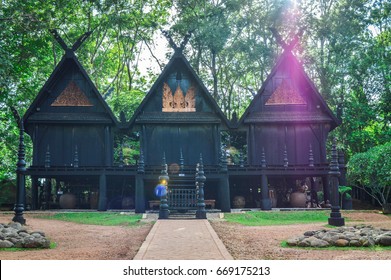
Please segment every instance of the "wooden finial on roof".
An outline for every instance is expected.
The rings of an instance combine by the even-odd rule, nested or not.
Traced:
[[[18,126],[20,126],[21,118],[17,110],[14,106],[10,106],[10,109],[13,114],[15,120]]]
[[[183,50],[187,44],[191,36],[193,31],[189,31],[185,36],[181,44],[180,45],[180,49]]]
[[[304,29],[303,27],[299,29],[299,30],[294,36],[292,40],[288,43],[284,40],[283,40],[281,35],[278,32],[276,28],[272,27],[269,28],[276,40],[279,45],[286,51],[291,51],[296,45],[299,41],[299,38],[303,35],[304,31]]]
[[[185,36],[179,47],[177,45],[173,40],[171,34],[166,30],[161,30],[162,34],[166,37],[168,41],[170,46],[174,49],[175,52],[182,52],[189,40],[191,36],[193,31],[189,31]]]
[[[72,45],[72,48],[69,48],[56,29],[52,29],[48,31],[50,31],[56,40],[65,51],[69,51],[70,50],[73,52],[75,52],[84,42],[92,33],[92,31],[88,31],[86,32],[78,38],[76,42]]]
[[[92,31],[88,31],[86,32],[80,36],[77,40],[73,45],[71,50],[75,52],[84,42],[92,33]]]
[[[52,33],[53,36],[63,49],[66,51],[69,49],[67,45],[60,35],[59,34],[57,30],[55,29],[50,29],[52,30],[48,30]]]

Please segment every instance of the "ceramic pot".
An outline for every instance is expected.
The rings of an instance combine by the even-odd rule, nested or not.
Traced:
[[[98,204],[99,194],[98,192],[91,192],[90,199],[90,208],[92,209],[96,209],[98,208]]]
[[[233,204],[234,208],[244,208],[245,204],[245,198],[242,196],[235,196],[233,200]]]
[[[65,209],[72,209],[76,208],[76,197],[74,194],[70,193],[66,193],[60,196],[59,202],[60,208]]]
[[[300,192],[292,192],[290,196],[290,201],[291,207],[296,208],[304,208],[306,207],[306,203],[307,197],[306,193]]]

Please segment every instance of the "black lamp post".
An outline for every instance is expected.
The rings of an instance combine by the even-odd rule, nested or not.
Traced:
[[[336,146],[336,141],[334,137],[332,148],[332,156],[330,164],[329,181],[331,189],[331,210],[330,217],[328,220],[329,225],[337,226],[341,226],[345,225],[345,220],[341,215],[339,203],[339,194],[338,190],[339,186],[339,179],[340,173],[338,163],[338,156]]]
[[[167,190],[161,197],[160,201],[159,218],[160,219],[168,219],[169,217],[169,208],[167,198]],[[165,155],[163,155],[163,161],[161,174],[159,177],[159,184],[163,185],[167,187],[169,179],[168,172],[168,167],[166,163]]]
[[[204,184],[206,180],[206,178],[204,175],[204,169],[203,164],[202,153],[200,156],[200,160],[196,177],[196,180],[198,188],[198,194],[197,205],[196,218],[199,219],[205,219],[207,218],[205,206],[204,195]]]
[[[21,224],[26,224],[26,220],[23,216],[24,207],[25,203],[25,176],[26,166],[25,157],[24,134],[24,130],[23,119],[20,122],[20,132],[18,152],[18,159],[16,172],[17,176],[17,192],[16,203],[14,209],[15,215],[11,221],[17,222]]]

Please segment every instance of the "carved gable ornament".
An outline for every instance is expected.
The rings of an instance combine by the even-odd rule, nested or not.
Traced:
[[[176,89],[173,95],[171,89],[167,83],[163,83],[162,107],[162,112],[196,112],[195,103],[195,98],[196,88],[192,85],[187,92],[185,96],[179,84]]]
[[[74,81],[70,81],[67,86],[55,100],[51,105],[52,106],[81,106],[79,107],[86,106],[93,106],[93,105],[88,99],[86,95],[85,95]]]
[[[266,105],[306,105],[307,103],[304,99],[297,91],[292,88],[286,80],[282,80],[281,84],[279,85],[269,98],[265,104]]]

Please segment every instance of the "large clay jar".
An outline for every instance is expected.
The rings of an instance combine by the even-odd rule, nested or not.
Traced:
[[[271,206],[272,208],[276,208],[277,206],[277,199],[276,194],[274,189],[270,188],[269,191],[269,197],[271,201]]]
[[[98,208],[98,204],[99,194],[98,192],[91,192],[90,199],[90,208],[92,209],[96,209]]]
[[[290,196],[290,201],[291,207],[296,208],[305,208],[306,206],[306,202],[307,198],[306,193],[302,192],[292,192]]]
[[[66,193],[62,195],[61,196],[59,200],[60,208],[65,209],[72,209],[76,208],[76,197],[74,194],[70,193]]]
[[[122,209],[132,209],[130,208],[134,207],[134,203],[133,198],[127,196],[122,198],[122,202],[121,205]]]
[[[234,208],[244,208],[245,204],[245,198],[242,196],[235,196],[233,199],[233,204]]]

